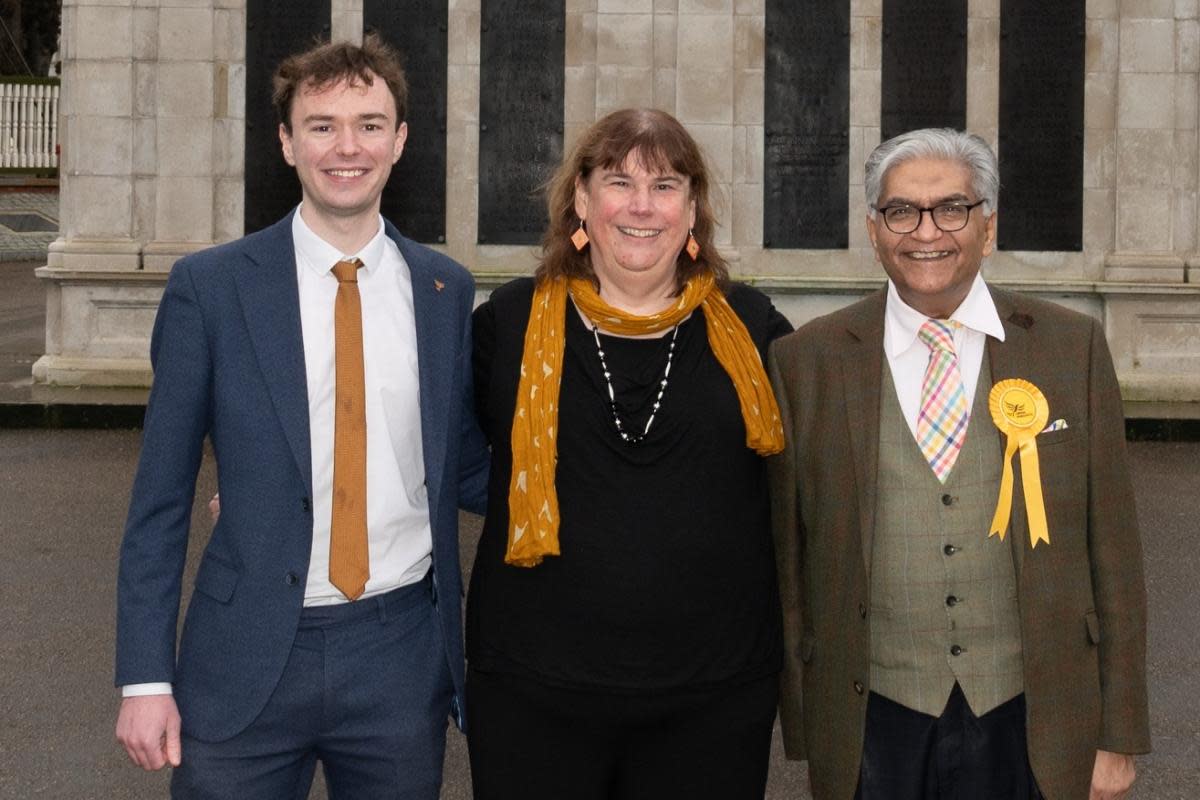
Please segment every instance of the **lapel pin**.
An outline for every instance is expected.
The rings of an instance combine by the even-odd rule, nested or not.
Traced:
[[[435,279],[434,282],[435,290],[439,292],[443,290],[445,285],[442,281]]]

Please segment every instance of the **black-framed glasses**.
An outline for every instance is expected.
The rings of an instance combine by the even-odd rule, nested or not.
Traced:
[[[892,232],[898,234],[905,234],[913,232],[920,226],[922,215],[928,212],[937,228],[948,233],[959,231],[967,225],[971,210],[987,201],[981,200],[970,204],[956,202],[940,204],[936,206],[923,208],[904,204],[886,206],[875,210],[883,216],[886,227]]]

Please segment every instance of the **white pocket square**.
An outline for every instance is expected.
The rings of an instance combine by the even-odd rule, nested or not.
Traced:
[[[1039,433],[1047,433],[1067,429],[1069,426],[1065,419],[1061,418],[1052,422]]]

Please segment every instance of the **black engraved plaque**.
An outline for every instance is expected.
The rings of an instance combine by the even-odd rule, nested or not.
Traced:
[[[393,170],[382,197],[381,213],[409,237],[421,242],[445,242],[447,57],[448,37],[448,0],[363,0],[364,30],[375,32],[401,52],[410,90],[407,114],[408,138],[401,158]]]
[[[999,156],[1001,179],[998,225],[999,249],[1082,251],[1085,42],[1085,0],[1073,0],[1045,3],[1028,0],[1001,0],[1001,26],[999,122]]]
[[[940,127],[964,128],[966,124],[967,0],[883,0],[882,13],[881,114],[881,142],[917,128]]]
[[[850,0],[806,5],[802,14],[790,0],[767,0],[764,114],[765,140],[763,246],[770,248],[834,249],[848,247],[849,70]]]
[[[547,222],[544,202],[538,190],[561,162],[563,145],[565,38],[565,6],[561,0],[483,0],[481,13],[479,179],[478,237],[482,244],[532,244],[538,242]]]
[[[246,49],[244,200],[244,224],[246,234],[261,229],[279,220],[300,202],[300,186],[294,169],[283,160],[278,133],[278,119],[271,101],[273,75],[280,62],[289,55],[311,47],[318,38],[328,38],[330,27],[330,0],[247,0]]]

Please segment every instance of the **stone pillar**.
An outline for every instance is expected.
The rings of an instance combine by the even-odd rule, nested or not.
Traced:
[[[330,35],[332,41],[352,41],[361,44],[363,33],[363,5],[362,0],[331,0],[331,18]]]
[[[1173,172],[1175,243],[1176,251],[1185,254],[1188,283],[1200,283],[1200,133],[1200,108],[1200,4],[1195,0],[1175,3],[1175,62],[1177,73],[1174,168]]]
[[[215,11],[210,2],[198,6],[185,0],[161,0],[157,9],[157,59],[152,63],[140,65],[139,98],[143,124],[154,129],[154,150],[145,157],[147,172],[138,178],[145,214],[142,223],[143,267],[149,271],[167,272],[177,258],[212,244],[215,239],[215,187],[218,171],[227,171],[228,163],[215,168],[215,132],[221,130],[223,155],[229,155],[229,62],[216,62],[214,29]],[[222,48],[228,50],[231,42],[222,41]]]
[[[1085,92],[1084,217],[1083,244],[1086,252],[1099,254],[1098,268],[1089,269],[1089,274],[1101,279],[1105,271],[1104,261],[1114,250],[1116,223],[1116,118],[1118,91],[1119,27],[1114,6],[1090,1],[1087,5],[1085,73]]]
[[[60,101],[60,238],[50,246],[48,265],[37,273],[47,280],[47,352],[32,368],[37,381],[104,385],[148,383],[144,333],[151,323],[160,287],[143,279],[135,211],[135,176],[141,161],[142,128],[137,125],[138,63],[151,49],[144,28],[145,16],[132,0],[65,0],[62,15],[63,80]]]
[[[869,153],[880,143],[881,135],[882,29],[882,10],[880,0],[851,0],[851,27],[850,58],[851,69],[850,92],[850,127],[848,228],[850,249],[865,253],[861,270],[872,274],[877,269],[869,255],[870,244],[865,225],[867,211],[864,164]]]
[[[244,174],[245,152],[246,0],[216,0],[214,9],[213,68],[214,98],[213,113],[214,117],[212,162],[214,171],[213,194],[213,237],[217,242],[229,241],[241,237],[244,227]]]
[[[1184,280],[1184,261],[1176,254],[1173,241],[1180,233],[1174,208],[1179,197],[1172,191],[1178,103],[1189,103],[1194,130],[1196,78],[1175,73],[1176,33],[1173,2],[1126,3],[1117,24],[1117,103],[1115,141],[1116,219],[1114,251],[1106,262],[1106,279],[1173,282]],[[1191,78],[1191,98],[1185,102],[1179,95],[1187,76]]]
[[[478,224],[479,97],[480,75],[480,36],[481,14],[480,0],[451,0],[449,5],[447,66],[448,70],[447,127],[446,249],[450,256],[463,263],[471,263],[477,246]]]

